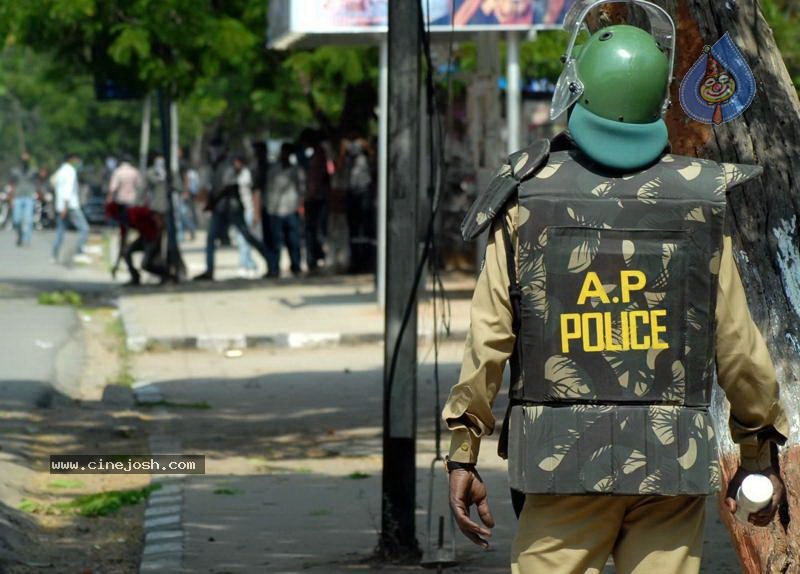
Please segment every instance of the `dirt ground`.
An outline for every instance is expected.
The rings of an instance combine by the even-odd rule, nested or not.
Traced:
[[[68,510],[59,510],[54,505],[73,500],[79,496],[119,490],[142,489],[150,483],[149,475],[51,475],[47,469],[50,454],[143,453],[147,452],[145,426],[147,414],[132,410],[124,399],[129,390],[108,394],[106,402],[102,401],[102,389],[109,383],[117,382],[124,370],[125,354],[120,352],[113,310],[104,308],[78,311],[83,320],[86,349],[81,401],[58,395],[49,407],[25,411],[0,411],[0,454],[3,470],[0,489],[0,565],[6,565],[0,570],[13,574],[40,572],[65,572],[85,574],[124,574],[137,572],[143,541],[142,527],[144,504],[125,506],[106,516],[87,517]],[[109,397],[123,398],[109,401]]]

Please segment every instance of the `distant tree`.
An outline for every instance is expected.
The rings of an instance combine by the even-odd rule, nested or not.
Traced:
[[[135,153],[137,146],[138,126],[139,105],[128,102],[99,103],[95,100],[91,76],[85,73],[64,74],[53,66],[50,58],[23,46],[8,44],[0,53],[0,112],[7,121],[0,122],[0,168],[7,168],[23,149],[29,151],[39,164],[52,167],[66,151],[74,151],[90,162],[101,160],[107,154]]]
[[[775,40],[781,51],[785,63],[796,88],[800,89],[800,5],[794,0],[762,0],[761,4],[764,17],[772,28]]]

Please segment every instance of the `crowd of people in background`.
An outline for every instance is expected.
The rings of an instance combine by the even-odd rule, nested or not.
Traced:
[[[335,145],[326,139],[322,131],[305,129],[296,142],[282,142],[276,157],[269,162],[267,142],[258,142],[249,149],[233,149],[219,136],[209,141],[205,161],[188,161],[188,151],[181,152],[178,172],[172,175],[162,153],[152,153],[144,170],[136,166],[132,157],[107,158],[99,185],[102,192],[102,217],[119,228],[119,250],[111,272],[115,275],[124,261],[133,285],[141,283],[143,270],[164,282],[176,280],[179,274],[167,264],[167,242],[171,202],[176,241],[193,241],[199,229],[206,226],[205,271],[192,279],[205,282],[215,278],[215,254],[219,246],[237,245],[240,277],[253,279],[259,275],[254,250],[266,265],[265,279],[281,278],[281,260],[286,259],[290,275],[329,273],[362,273],[374,270],[376,225],[375,154],[368,139],[357,134],[341,138]],[[35,226],[51,224],[56,228],[51,253],[54,262],[61,261],[65,233],[70,227],[79,233],[71,261],[78,263],[89,261],[84,252],[90,229],[81,181],[81,160],[77,154],[68,154],[52,175],[25,152],[9,175],[2,200],[9,204],[18,247],[29,246]],[[132,256],[142,253],[138,269]]]

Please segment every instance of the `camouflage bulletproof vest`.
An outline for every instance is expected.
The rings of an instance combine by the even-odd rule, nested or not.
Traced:
[[[718,457],[708,408],[715,366],[714,347],[715,308],[726,197],[726,179],[723,166],[712,161],[669,155],[644,171],[623,176],[600,173],[575,150],[555,152],[535,176],[518,185],[518,279],[521,288],[519,330],[512,365],[511,413],[508,423],[508,455],[511,487],[527,493],[708,494],[718,489]]]

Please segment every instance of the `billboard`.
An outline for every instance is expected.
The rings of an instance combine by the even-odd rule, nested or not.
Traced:
[[[460,32],[488,30],[520,30],[561,28],[565,15],[575,0],[422,0],[423,9],[432,31],[445,32],[453,30]],[[279,37],[285,35],[296,36],[314,34],[337,34],[380,33],[387,30],[389,1],[420,1],[416,0],[270,0],[270,43],[279,43]]]
[[[573,0],[441,0],[430,2],[430,25],[450,30],[451,26],[459,30],[490,29],[501,29],[560,28]]]

